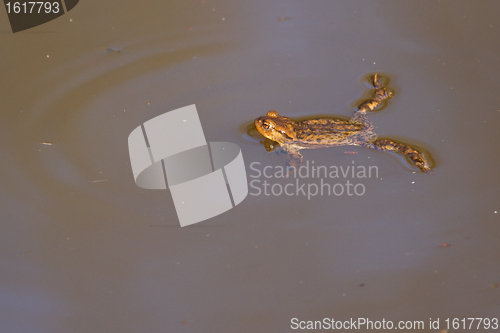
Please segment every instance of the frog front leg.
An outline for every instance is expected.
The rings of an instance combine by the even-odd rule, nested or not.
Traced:
[[[287,164],[286,162],[287,168],[287,173],[286,177],[288,178],[291,174],[297,171],[299,166],[301,165],[303,158],[302,154],[300,153],[298,149],[288,149],[284,151],[288,152],[287,153]]]
[[[267,152],[273,152],[275,150],[277,143],[274,141],[267,138],[262,142],[261,140],[261,143],[263,143],[265,148]]]

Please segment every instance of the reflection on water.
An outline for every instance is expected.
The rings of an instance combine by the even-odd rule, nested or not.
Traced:
[[[259,133],[255,127],[253,119],[252,121],[246,122],[240,125],[239,128],[239,132],[242,138],[247,141],[250,142],[255,142],[259,143],[265,138]]]

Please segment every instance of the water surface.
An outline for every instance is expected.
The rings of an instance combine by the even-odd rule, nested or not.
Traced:
[[[373,320],[425,320],[427,333],[429,318],[497,317],[500,312],[500,233],[498,183],[500,104],[499,90],[500,6],[497,2],[343,1],[175,1],[152,3],[129,1],[88,1],[83,1],[68,14],[39,27],[12,35],[5,13],[0,25],[1,77],[0,149],[1,163],[0,193],[2,214],[0,307],[2,332],[288,332],[291,318],[307,320],[366,318]],[[367,189],[363,196],[258,196],[250,195],[232,211],[190,227],[180,228],[169,191],[142,191],[133,181],[127,146],[127,135],[141,123],[170,110],[196,103],[207,140],[236,142],[242,149],[249,176],[256,174],[249,168],[252,161],[271,166],[285,165],[286,155],[267,152],[257,140],[250,140],[241,129],[271,109],[295,118],[326,114],[349,117],[357,102],[367,94],[366,74],[387,72],[394,95],[385,109],[370,115],[379,136],[401,138],[430,150],[437,166],[431,175],[414,172],[403,160],[386,153],[351,147],[304,151],[304,159],[319,165],[377,165],[379,176],[360,180]],[[279,179],[271,181],[285,185],[289,180]]]

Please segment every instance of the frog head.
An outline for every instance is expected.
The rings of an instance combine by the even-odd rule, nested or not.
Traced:
[[[277,111],[271,110],[264,116],[257,118],[254,123],[257,130],[265,137],[276,142],[281,143],[292,141],[296,138],[295,137],[294,122],[289,118],[280,116]]]

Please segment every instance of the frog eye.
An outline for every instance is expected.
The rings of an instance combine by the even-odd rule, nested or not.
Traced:
[[[262,125],[263,128],[265,129],[269,129],[270,128],[270,124],[268,122],[264,121]]]

